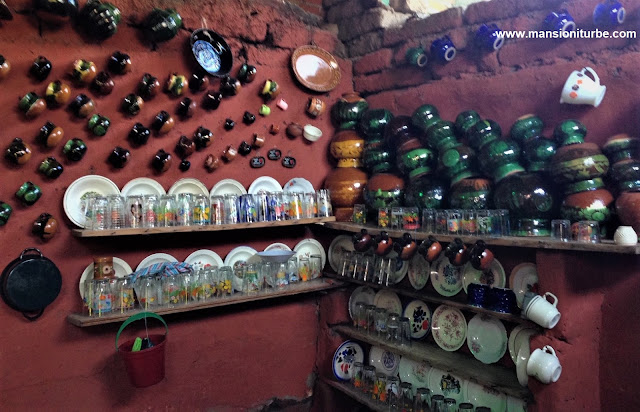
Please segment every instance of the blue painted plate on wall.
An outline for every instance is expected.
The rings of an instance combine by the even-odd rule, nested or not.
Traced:
[[[357,343],[349,340],[342,343],[335,352],[333,359],[333,370],[335,377],[342,381],[350,381],[353,363],[358,362],[363,362],[364,358],[363,348]]]

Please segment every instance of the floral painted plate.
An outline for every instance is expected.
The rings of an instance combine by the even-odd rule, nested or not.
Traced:
[[[493,317],[482,314],[477,314],[468,322],[467,339],[467,345],[474,357],[484,363],[489,364],[499,361],[506,352],[508,340],[506,330],[501,321]]]
[[[446,351],[454,351],[459,349],[464,343],[466,339],[467,329],[467,323],[461,311],[455,308],[445,305],[440,305],[433,314],[431,327],[433,336],[435,341],[440,347]]]
[[[413,288],[417,290],[421,290],[428,282],[430,275],[431,264],[420,254],[416,253],[413,258],[409,261],[408,266],[408,278]]]
[[[271,177],[267,176],[261,176],[254,180],[251,184],[248,189],[248,194],[257,194],[261,192],[281,192],[283,191],[282,187],[277,180]]]
[[[490,287],[504,288],[506,284],[506,275],[503,267],[497,259],[494,259],[490,266],[487,270],[483,271],[475,269],[469,261],[464,267],[462,278],[463,287],[466,294],[468,285],[472,283],[487,285]]]
[[[333,372],[337,379],[344,381],[350,381],[353,362],[363,362],[364,358],[364,353],[362,347],[357,343],[349,340],[342,343],[337,349],[334,354],[333,361]]]
[[[354,317],[355,309],[356,304],[360,302],[364,303],[366,305],[373,305],[376,294],[375,290],[370,287],[366,286],[358,286],[352,293],[349,300],[349,304],[348,308],[351,319],[355,321]]]
[[[404,279],[408,272],[409,262],[398,258],[398,255],[396,251],[392,251],[386,255],[387,258],[392,258],[396,259],[396,268],[395,273],[392,284],[397,284]]]
[[[468,381],[465,387],[465,392],[464,397],[466,402],[472,403],[474,405],[480,405],[488,407],[493,412],[507,412],[507,399],[506,395],[497,391],[474,382]]]
[[[412,384],[413,395],[416,396],[417,388],[428,387],[428,378],[431,370],[431,366],[425,362],[418,362],[404,356],[400,360],[398,374],[401,382],[408,382]]]
[[[462,282],[462,271],[461,267],[453,266],[445,255],[443,253],[434,263],[430,275],[431,282],[437,292],[443,296],[449,297],[455,295],[461,291],[463,287]]]
[[[411,337],[414,339],[420,339],[427,335],[430,330],[431,322],[431,312],[426,303],[420,300],[412,300],[405,308],[402,315],[410,319],[411,327]]]
[[[397,374],[400,360],[400,355],[399,355],[376,346],[372,346],[369,352],[369,365],[374,366],[378,373],[382,373],[388,376],[394,376]]]
[[[353,245],[352,236],[348,235],[339,235],[334,238],[329,247],[328,253],[328,257],[329,263],[332,269],[337,273],[339,273],[340,265],[342,259],[345,253],[349,252],[353,252],[355,250]]]
[[[225,258],[224,262],[224,266],[231,266],[234,273],[233,282],[234,289],[238,291],[242,291],[242,286],[243,282],[242,275],[242,267],[247,265],[248,261],[258,252],[254,249],[247,246],[238,246],[230,251]]]
[[[431,390],[431,395],[441,394],[446,398],[451,398],[455,400],[457,404],[462,403],[464,398],[464,393],[466,390],[466,381],[450,373],[438,368],[431,368],[429,375],[427,387]]]
[[[307,180],[303,178],[297,177],[288,181],[283,187],[284,192],[289,192],[310,193],[315,193],[315,190],[312,184]]]
[[[392,291],[383,289],[377,292],[374,298],[373,304],[379,308],[385,308],[390,313],[395,313],[402,314],[402,305],[400,299],[396,293]]]
[[[537,294],[538,292],[538,274],[536,265],[532,263],[523,263],[516,266],[512,271],[509,278],[509,287],[515,292],[518,307],[522,309],[524,296],[527,291],[531,291]]]

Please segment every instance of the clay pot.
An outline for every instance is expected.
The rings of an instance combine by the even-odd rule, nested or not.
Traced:
[[[57,231],[58,227],[58,223],[56,219],[52,215],[48,213],[42,213],[34,222],[32,229],[32,233],[37,235],[41,237],[42,239],[47,240],[53,237]]]
[[[122,75],[127,73],[131,71],[132,66],[132,62],[129,55],[119,51],[115,51],[110,57],[107,64],[108,69],[112,72],[116,74]]]
[[[51,107],[55,107],[66,104],[69,100],[71,95],[71,91],[70,87],[66,84],[58,80],[50,82],[46,89],[45,94],[45,98],[47,105]]]
[[[443,152],[457,145],[458,142],[455,133],[455,124],[449,121],[441,120],[428,127],[430,128],[423,134],[422,143],[431,148],[436,149],[440,152]]]
[[[75,162],[79,161],[83,158],[87,151],[87,147],[85,143],[81,139],[77,138],[73,138],[66,142],[63,148],[63,152],[69,161]]]
[[[636,233],[640,233],[640,191],[630,191],[621,193],[616,200],[615,205],[620,220],[623,225],[632,226]]]
[[[434,169],[436,164],[436,157],[434,152],[430,149],[423,147],[418,140],[414,138],[404,143],[401,148],[398,149],[396,156],[396,164],[401,173],[411,179],[413,179],[421,177],[431,173]]]
[[[372,109],[366,111],[361,118],[359,122],[359,130],[366,136],[367,140],[381,139],[383,137],[385,129],[393,117],[392,113],[388,110],[384,109]]]
[[[43,160],[37,170],[44,175],[52,179],[58,178],[62,173],[64,169],[62,165],[53,157],[48,157]]]
[[[196,145],[194,141],[186,136],[182,135],[179,139],[176,145],[175,150],[176,154],[182,159],[184,159],[193,154],[196,148]]]
[[[406,187],[405,194],[404,205],[417,207],[420,209],[444,209],[447,190],[447,186],[444,181],[433,176],[423,176],[416,179],[411,179]]]
[[[367,143],[365,146],[362,156],[364,166],[371,174],[387,172],[391,171],[394,168],[392,152],[384,145],[373,146]]]
[[[367,183],[364,192],[364,197],[367,207],[372,211],[376,211],[380,208],[388,208],[396,206],[401,206],[403,202],[405,184],[403,179],[395,175],[386,173],[381,173],[372,176]]]
[[[440,118],[437,108],[434,106],[429,104],[425,104],[417,108],[412,114],[411,119],[413,125],[424,133],[434,124],[438,122]]]
[[[584,220],[591,220],[599,222],[601,228],[605,226],[604,223],[610,220],[614,203],[614,197],[607,189],[603,188],[592,190],[587,190],[569,195],[565,197],[561,205],[561,215],[564,219],[568,219],[572,222]]]
[[[496,183],[506,177],[515,173],[524,172],[524,168],[519,164],[520,149],[517,143],[512,140],[495,140],[482,146],[478,156],[478,161],[482,169],[486,174],[491,175]]]
[[[475,151],[470,147],[462,144],[458,144],[448,149],[440,152],[438,163],[438,171],[442,172],[449,180],[451,185],[453,185],[463,179],[474,177],[479,175],[477,161]]]
[[[540,137],[536,137],[528,140],[522,146],[522,157],[528,172],[543,171],[547,171],[549,163],[558,150],[556,144],[553,140]]]
[[[467,136],[469,145],[478,151],[485,145],[496,140],[501,138],[502,134],[502,130],[498,123],[489,119],[481,120],[475,123],[469,130]]]
[[[390,120],[385,131],[384,138],[385,144],[391,149],[395,149],[397,150],[407,142],[420,136],[419,130],[412,124],[412,119],[408,116],[397,116]]]
[[[19,138],[14,138],[10,145],[8,147],[5,153],[5,157],[9,160],[16,164],[21,165],[26,163],[30,159],[32,155],[32,151],[30,145],[25,142]]]
[[[487,248],[486,243],[482,240],[478,240],[471,249],[470,254],[470,263],[475,269],[483,271],[489,269],[494,259],[494,255],[492,251]]]
[[[338,125],[340,129],[354,129],[365,112],[368,108],[368,104],[366,100],[361,97],[356,93],[346,93],[334,104],[331,110],[331,116],[334,122]]]
[[[434,236],[430,235],[427,239],[424,239],[422,243],[418,246],[417,252],[423,256],[428,262],[432,262],[436,260],[440,255],[442,251],[442,246],[438,240]]]
[[[564,146],[569,145],[584,143],[584,138],[587,133],[587,129],[582,123],[577,120],[569,119],[558,124],[555,128],[553,133],[553,137],[556,141],[558,145]]]
[[[165,172],[171,167],[172,161],[172,156],[168,153],[161,149],[155,154],[152,160],[152,166],[156,172],[161,173]]]
[[[451,208],[456,209],[490,209],[493,203],[491,194],[492,192],[492,184],[489,179],[481,178],[470,178],[461,180],[451,187],[449,195],[449,203]]]
[[[466,251],[467,247],[464,244],[460,238],[456,238],[448,244],[444,251],[445,255],[453,266],[462,266],[467,263],[469,257]]]
[[[69,105],[68,108],[74,115],[80,118],[84,118],[95,111],[95,105],[94,101],[84,94],[78,94],[74,99]]]
[[[377,237],[376,235],[374,242],[376,243],[375,248],[375,254],[379,256],[386,256],[393,248],[393,241],[391,237],[389,237],[387,231],[382,231]]]
[[[459,113],[455,120],[456,132],[459,138],[468,139],[470,131],[472,130],[474,125],[478,122],[482,120],[480,116],[476,111],[472,110],[467,110]]]
[[[338,209],[346,208],[352,212],[353,205],[357,203],[363,203],[364,199],[363,195],[365,186],[367,183],[367,173],[358,168],[348,167],[338,167],[330,172],[326,178],[324,184],[324,188],[329,189],[331,194],[331,199],[335,215],[337,220],[345,218],[348,220],[352,217],[347,210],[343,211],[345,215],[338,216]]]
[[[353,235],[353,243],[355,251],[360,252],[365,252],[371,248],[374,244],[374,238],[370,235],[366,229],[362,229],[361,232]]]
[[[53,147],[57,145],[64,136],[64,132],[62,128],[57,126],[50,122],[46,122],[41,128],[38,135],[36,140],[40,143],[47,147]]]
[[[146,144],[149,138],[150,134],[150,130],[140,123],[135,123],[128,135],[128,139],[132,141],[136,145],[142,145]]]
[[[544,127],[543,121],[537,116],[533,114],[527,114],[517,119],[512,126],[510,132],[510,137],[520,144],[522,144],[531,139],[540,136]]]
[[[398,254],[399,258],[406,261],[411,259],[417,251],[418,245],[411,235],[410,233],[404,233],[401,239],[400,239],[394,244],[394,248]]]
[[[353,158],[359,159],[362,157],[365,143],[364,139],[358,135],[354,130],[342,130],[335,134],[331,141],[330,146],[329,146],[331,155],[339,161],[340,159]]]
[[[618,134],[609,138],[606,143],[602,146],[602,150],[608,158],[611,165],[624,160],[633,159],[640,160],[640,139],[632,137],[626,134]]]
[[[0,226],[5,226],[8,221],[11,215],[13,209],[12,208],[9,204],[3,201],[0,201]]]
[[[593,143],[580,143],[560,147],[549,163],[549,171],[556,182],[561,183],[566,183],[589,179],[605,176],[609,168],[609,162],[607,158],[600,150],[597,144]]]

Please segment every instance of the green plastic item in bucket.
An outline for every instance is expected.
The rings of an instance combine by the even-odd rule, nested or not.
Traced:
[[[123,323],[117,333],[115,342],[116,350],[124,360],[127,372],[133,385],[137,387],[147,387],[155,384],[161,381],[165,375],[165,344],[167,340],[168,332],[168,326],[162,317],[152,312],[141,312],[130,317]],[[154,318],[160,320],[165,327],[166,331],[164,335],[160,334],[154,334],[148,335],[149,339],[153,342],[154,346],[149,348],[137,351],[132,350],[137,337],[118,345],[120,335],[127,326],[132,323],[139,320]]]

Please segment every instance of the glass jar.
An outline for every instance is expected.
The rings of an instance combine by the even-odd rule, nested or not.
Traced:
[[[107,228],[112,229],[120,229],[125,227],[125,205],[124,198],[119,195],[111,195],[107,197],[108,201],[107,224]]]
[[[93,306],[94,315],[101,316],[112,311],[113,301],[113,294],[110,279],[106,278],[101,279],[93,279],[94,284],[93,288],[94,292],[94,308]]]
[[[278,267],[277,271],[275,275],[275,285],[273,285],[277,288],[282,288],[288,285],[287,272],[287,263],[283,262],[278,265]]]
[[[309,257],[310,279],[316,279],[321,277],[322,273],[322,257],[319,255],[310,255]]]
[[[309,257],[303,256],[301,256],[298,260],[298,273],[299,279],[303,282],[309,281],[311,278],[311,274],[310,261]]]
[[[234,194],[225,194],[224,197],[224,219],[225,217],[224,223],[229,224],[234,224],[239,222],[239,216],[238,195]]]
[[[192,210],[192,221],[193,225],[208,225],[210,221],[210,202],[208,197],[204,195],[197,195],[193,197]]]
[[[133,228],[139,228],[143,227],[143,200],[142,196],[129,196],[126,198],[125,209],[125,223],[126,227]]]
[[[188,226],[193,223],[193,219],[192,208],[193,208],[192,195],[187,193],[181,193],[177,195],[176,208],[176,226]]]
[[[292,256],[287,262],[287,277],[289,284],[293,284],[298,283],[300,279],[298,273],[298,260],[296,256]]]
[[[170,227],[176,225],[177,203],[176,197],[172,195],[164,195],[160,197],[158,208],[157,211],[158,227]]]
[[[158,226],[158,218],[157,213],[159,206],[159,197],[155,195],[144,195],[142,199],[142,214],[143,226],[146,228],[153,228]]]
[[[225,200],[224,196],[211,196],[211,202],[210,206],[211,214],[210,220],[211,224],[218,225],[225,223]]]
[[[122,278],[117,278],[115,286],[115,297],[117,301],[117,308],[122,312],[130,310],[134,308],[135,301],[134,296],[132,276],[131,275],[127,275]]]
[[[175,274],[163,277],[162,279],[162,304],[170,307],[174,307],[183,301],[182,291],[183,293],[182,280],[178,274]]]

